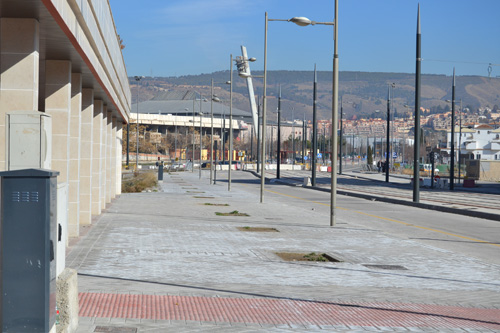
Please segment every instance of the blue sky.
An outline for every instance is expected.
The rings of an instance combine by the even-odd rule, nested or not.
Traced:
[[[304,16],[316,21],[334,21],[334,0],[109,0],[117,29],[126,46],[123,52],[129,75],[177,76],[206,73],[229,69],[230,55],[241,55],[240,45],[246,45],[249,55],[258,59],[252,66],[253,70],[263,69],[264,29],[264,14],[267,10],[271,19],[288,19],[295,16]],[[493,63],[491,76],[500,76],[500,0],[339,0],[339,50],[341,71],[396,72],[411,73],[415,72],[415,40],[417,7],[420,2],[421,14],[423,73],[451,75],[454,66],[458,75],[473,75],[488,76],[488,64]],[[316,62],[318,70],[331,70],[333,51],[333,26],[318,26],[300,27],[288,22],[269,22],[268,35],[268,70],[312,70]]]

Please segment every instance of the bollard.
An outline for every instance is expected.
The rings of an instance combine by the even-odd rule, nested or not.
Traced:
[[[163,164],[161,161],[158,166],[158,181],[161,182],[163,181]]]

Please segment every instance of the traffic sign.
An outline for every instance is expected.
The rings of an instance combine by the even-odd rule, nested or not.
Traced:
[[[317,158],[322,158],[322,153],[318,153],[317,156]]]

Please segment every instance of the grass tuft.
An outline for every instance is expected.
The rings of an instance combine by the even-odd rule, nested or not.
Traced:
[[[139,193],[145,190],[150,189],[154,191],[158,184],[157,177],[156,173],[148,172],[146,173],[134,173],[134,177],[123,181],[122,184],[122,193]]]

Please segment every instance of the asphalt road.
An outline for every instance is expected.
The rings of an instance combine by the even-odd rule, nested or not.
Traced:
[[[500,222],[446,213],[411,207],[361,199],[339,195],[337,199],[337,227],[350,227],[374,229],[410,239],[446,250],[462,253],[482,260],[489,263],[500,264]],[[269,198],[288,204],[322,212],[321,216],[325,216],[324,224],[329,226],[329,213],[330,193],[299,187],[293,187],[272,183],[265,186],[264,202]],[[250,192],[260,193],[260,180],[248,172],[232,172],[232,179],[233,186],[241,185]],[[218,173],[218,186],[227,186],[226,172]],[[304,221],[305,225],[310,221]]]

